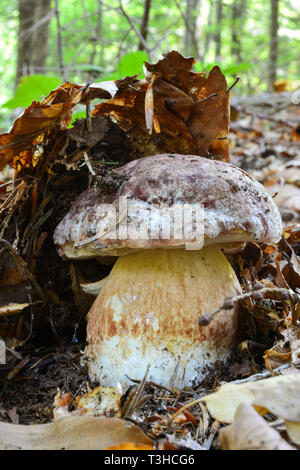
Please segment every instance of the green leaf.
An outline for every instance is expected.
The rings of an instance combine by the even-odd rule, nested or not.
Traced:
[[[68,127],[68,128],[73,127],[74,122],[78,119],[85,118],[86,118],[86,110],[80,110],[82,111],[78,111],[73,114],[72,119]]]
[[[123,77],[143,73],[143,67],[144,61],[149,61],[148,56],[145,52],[141,51],[135,51],[137,52],[132,52],[124,55],[121,59],[117,67],[117,73],[119,74],[119,78],[123,78]]]
[[[18,107],[22,107],[26,108],[31,104],[33,100],[37,101],[46,96],[54,89],[61,84],[61,80],[59,77],[43,75],[29,75],[31,76],[22,77],[13,98],[12,98],[2,105],[9,109],[13,109]]]
[[[138,75],[143,73],[143,67],[144,61],[149,61],[148,56],[145,52],[141,51],[135,51],[137,52],[132,52],[124,55],[121,59],[117,65],[115,72],[101,76],[101,79],[96,81],[118,80],[127,76]]]
[[[96,81],[96,83],[98,82],[114,80],[117,80],[121,78],[119,74],[116,72],[108,74],[102,75],[101,75],[100,79]]]
[[[241,63],[223,68],[222,71],[223,73],[228,75],[235,74],[242,71],[251,69],[252,65],[251,63],[247,62],[243,62]]]

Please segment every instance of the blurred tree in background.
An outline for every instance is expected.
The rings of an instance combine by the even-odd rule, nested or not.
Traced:
[[[82,84],[90,80],[102,81],[142,72],[143,60],[157,61],[162,53],[175,49],[187,56],[194,56],[197,61],[195,71],[209,71],[213,64],[219,64],[228,79],[233,81],[234,75],[241,75],[242,79],[235,93],[250,94],[272,89],[272,84],[276,79],[298,80],[300,73],[299,0],[100,0],[2,0],[0,8],[0,28],[1,48],[0,79],[1,89],[0,104],[2,108],[0,123],[2,130],[7,126],[13,109],[27,106],[34,99],[39,99],[66,79]]]

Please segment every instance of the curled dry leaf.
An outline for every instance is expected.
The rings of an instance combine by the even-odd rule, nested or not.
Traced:
[[[96,87],[91,91],[85,86],[65,82],[54,90],[44,99],[40,102],[33,102],[14,123],[10,131],[7,133],[0,135],[0,171],[7,164],[11,162],[15,156],[14,163],[16,163],[16,157],[27,166],[38,163],[32,161],[32,153],[25,150],[29,145],[34,146],[48,139],[54,126],[62,129],[66,129],[72,117],[72,110],[74,106],[82,101],[85,101],[89,93],[92,93],[92,98],[110,98],[111,94],[102,88]]]
[[[233,424],[229,425],[219,431],[219,439],[223,450],[297,450],[287,443],[276,430],[272,429],[260,415],[247,403],[241,403],[238,407],[236,411]]]
[[[22,304],[16,303],[11,303],[9,304],[4,306],[0,306],[0,317],[3,316],[12,315],[20,313],[22,310],[30,305],[29,303],[20,303]]]
[[[0,422],[0,449],[7,450],[13,449],[20,450],[103,450],[113,446],[119,446],[129,442],[137,446],[144,445],[151,446],[152,442],[137,426],[124,420],[116,418],[112,418],[85,416],[74,416],[59,419],[53,423],[37,425],[16,425]]]
[[[299,392],[300,382],[300,374],[290,374],[283,376],[277,376],[253,382],[249,382],[240,384],[228,384],[221,386],[219,390],[213,394],[207,395],[200,400],[206,401],[206,405],[210,413],[214,418],[223,423],[232,423],[238,406],[243,402],[261,407],[268,410],[277,416],[284,419],[289,434],[298,445],[300,442],[300,396]],[[290,427],[293,434],[293,438],[290,433]]]
[[[229,161],[228,141],[229,123],[229,95],[226,91],[227,87],[226,79],[217,66],[213,68],[207,77],[202,73],[195,73],[190,70],[194,62],[194,58],[185,58],[176,51],[172,51],[156,64],[145,63],[148,73],[145,80],[138,80],[133,76],[116,82],[118,89],[113,99],[96,106],[92,115],[102,114],[113,117],[119,126],[127,132],[135,157],[145,156],[162,153],[176,153],[206,156],[210,153],[217,156],[223,160]]]
[[[23,168],[34,169],[41,160],[47,162],[66,148],[67,143],[75,141],[77,145],[94,146],[106,136],[110,136],[112,124],[122,133],[127,132],[128,155],[130,159],[138,158],[153,154],[166,153],[194,154],[204,156],[213,155],[229,162],[228,140],[229,122],[229,96],[225,77],[217,66],[213,68],[207,77],[202,73],[191,72],[194,58],[185,58],[176,51],[172,51],[156,64],[146,63],[147,77],[143,80],[138,80],[137,76],[127,77],[117,81],[84,86],[68,82],[63,83],[40,102],[33,102],[14,123],[10,131],[0,136],[0,170],[9,164],[19,171]],[[94,98],[109,99],[96,106],[93,112],[93,119],[89,116],[71,130],[66,130],[72,116],[73,108],[79,103],[88,105]],[[73,162],[82,157],[82,149],[72,156]],[[105,121],[104,116],[112,118],[114,123]]]
[[[260,406],[266,408],[273,413],[284,419],[300,422],[300,396],[299,392],[300,382],[300,376],[297,374],[285,376],[277,376],[253,382],[249,382],[238,384],[227,384],[223,385],[214,393],[201,398],[205,402],[210,413],[214,418],[223,423],[232,423],[233,421],[235,412],[239,404],[243,402]]]

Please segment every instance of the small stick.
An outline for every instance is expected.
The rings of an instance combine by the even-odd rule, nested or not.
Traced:
[[[177,362],[173,373],[171,378],[170,379],[168,386],[168,388],[172,389],[174,386],[175,381],[178,374],[179,364],[180,366],[180,357]]]
[[[136,407],[139,400],[144,389],[146,382],[146,380],[150,366],[148,363],[147,368],[145,374],[134,394],[133,396],[129,397],[129,402],[127,406],[125,405],[124,410],[122,410],[122,417],[125,418],[130,417]]]
[[[169,433],[170,431],[170,426],[174,419],[181,413],[185,410],[195,405],[204,401],[205,401],[205,397],[207,397],[207,395],[204,396],[193,401],[183,406],[176,411],[169,419],[167,423],[167,428]],[[265,371],[265,372],[258,374],[249,378],[238,381],[228,382],[221,384],[221,386],[227,384],[235,383],[236,384],[249,381],[253,381],[250,378],[253,377],[253,380],[262,378],[267,377],[272,374],[268,371]],[[289,364],[285,364],[273,370],[274,373],[278,372],[283,369],[288,368]]]
[[[233,308],[235,303],[241,300],[252,297],[262,297],[266,293],[276,293],[281,296],[282,300],[286,300],[290,299],[296,302],[299,302],[300,296],[291,290],[282,288],[273,288],[263,287],[253,291],[231,298],[225,299],[224,303],[217,309],[213,311],[208,314],[201,315],[198,320],[198,326],[207,326],[211,322],[215,315],[219,313],[222,310],[229,310]]]
[[[203,99],[199,101],[197,101],[197,105],[198,104],[202,103],[212,98],[213,97],[218,96],[217,93],[212,93],[212,94]]]
[[[232,89],[238,82],[240,79],[239,75],[234,82],[226,91],[226,93],[229,93]]]
[[[8,380],[10,380],[14,378],[20,371],[29,361],[30,360],[30,356],[28,355],[18,363],[8,374],[6,378]]]
[[[92,132],[92,126],[90,112],[90,100],[91,99],[87,98],[86,105],[86,120],[88,132]]]
[[[231,384],[238,384],[256,381],[260,379],[263,379],[272,375],[270,371],[266,369],[266,371],[252,375],[244,379],[240,379],[233,381],[229,382]],[[273,373],[276,373],[288,368],[291,367],[291,363],[286,363],[282,365],[273,370]],[[221,382],[221,386],[227,384],[228,382]]]

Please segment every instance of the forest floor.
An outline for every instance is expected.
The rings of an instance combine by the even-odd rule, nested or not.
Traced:
[[[285,101],[279,96],[233,100],[231,129],[230,134],[231,162],[251,174],[262,183],[275,199],[279,206],[285,226],[286,245],[282,241],[274,252],[270,247],[248,244],[241,254],[228,257],[239,277],[244,276],[249,282],[244,291],[250,291],[254,279],[266,285],[280,288],[287,285],[298,293],[300,288],[300,272],[292,253],[300,256],[300,120],[299,107]],[[218,431],[222,424],[211,416],[203,403],[199,402],[172,418],[180,407],[214,391],[221,384],[243,380],[252,382],[262,377],[271,377],[279,366],[279,374],[286,374],[289,369],[300,372],[300,363],[293,362],[282,344],[283,323],[275,315],[283,311],[279,299],[271,299],[268,312],[264,312],[259,300],[251,304],[247,300],[240,305],[247,321],[246,336],[229,367],[217,369],[215,376],[192,389],[179,390],[172,387],[164,388],[152,383],[132,383],[132,388],[115,403],[112,411],[106,411],[106,416],[126,416],[129,421],[137,424],[146,434],[159,443],[160,448],[219,449]],[[82,319],[70,324],[68,318],[57,309],[49,320],[49,325],[40,329],[38,334],[29,337],[15,351],[12,344],[7,364],[0,367],[0,420],[17,424],[51,423],[62,407],[67,412],[76,414],[80,397],[90,393],[99,385],[89,382],[86,367],[80,362],[85,345],[85,323]],[[287,435],[281,423],[274,425],[286,439]],[[276,422],[276,417],[270,414],[265,417],[269,423]],[[139,399],[132,403],[132,395],[138,391]],[[271,350],[277,354],[265,354]]]

